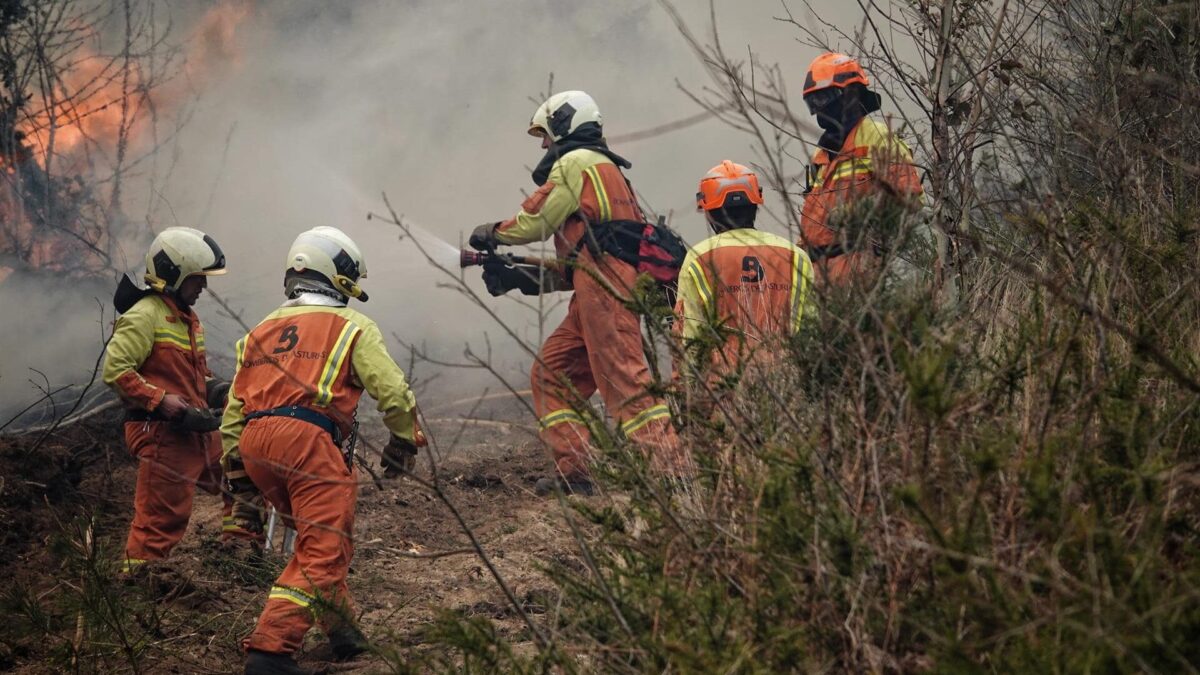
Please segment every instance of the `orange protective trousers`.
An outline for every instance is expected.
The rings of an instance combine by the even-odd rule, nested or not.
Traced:
[[[134,515],[126,542],[124,571],[131,571],[147,561],[165,559],[184,536],[192,512],[194,493],[197,486],[211,494],[223,493],[222,538],[256,536],[234,525],[232,517],[232,498],[221,491],[220,441],[217,433],[198,433],[175,431],[167,421],[126,421],[125,434],[128,448],[139,461],[134,500]]]
[[[545,341],[531,371],[533,402],[542,440],[552,451],[558,472],[569,479],[589,476],[590,436],[585,418],[580,414],[592,394],[599,390],[609,415],[617,422],[622,433],[649,453],[652,467],[661,472],[680,476],[684,471],[679,441],[670,422],[669,410],[662,400],[646,393],[651,380],[642,345],[642,334],[638,316],[627,308],[585,268],[598,269],[586,248],[579,253],[579,267],[573,274],[574,293],[565,319]],[[601,275],[619,295],[628,296],[638,275],[632,266],[609,256],[602,256]]]
[[[243,641],[243,648],[276,653],[293,653],[302,645],[305,634],[318,620],[327,633],[341,625],[353,623],[353,605],[346,583],[353,552],[352,535],[357,494],[356,473],[350,469],[328,432],[310,423],[293,418],[267,417],[249,421],[238,445],[248,475],[281,517],[284,524],[297,530],[294,555],[274,584],[253,633]]]

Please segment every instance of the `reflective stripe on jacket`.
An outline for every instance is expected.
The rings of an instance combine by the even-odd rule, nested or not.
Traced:
[[[730,230],[706,239],[690,250],[684,261],[678,284],[677,331],[687,341],[718,337],[718,331],[728,331],[720,357],[726,364],[736,364],[745,350],[774,336],[785,336],[797,333],[805,316],[812,312],[811,288],[813,279],[812,264],[804,251],[783,237],[749,228]]]
[[[221,428],[223,447],[227,455],[237,446],[245,423],[245,413],[298,404],[326,414],[346,433],[350,431],[359,400],[364,390],[376,400],[385,425],[394,435],[410,440],[414,437],[415,398],[401,369],[389,355],[379,328],[371,319],[351,308],[302,305],[276,309],[236,345],[237,366]]]
[[[840,242],[838,232],[828,226],[831,213],[859,198],[887,193],[918,206],[923,190],[908,147],[882,122],[865,116],[848,135],[840,152],[833,158],[822,148],[813,158],[814,179],[810,191],[805,198],[801,214],[801,243],[813,256],[813,262],[835,282],[851,271],[860,269],[865,261],[858,259],[871,253],[851,252],[826,259],[817,253],[824,251],[841,251],[832,247]]]
[[[561,258],[568,258],[574,253],[585,232],[585,221],[593,224],[614,220],[645,221],[633,193],[620,170],[607,156],[593,150],[579,149],[564,154],[552,167],[547,181],[524,201],[520,213],[497,226],[496,238],[504,244],[521,244],[545,240],[554,236],[557,254]]]
[[[117,319],[112,338],[107,345],[102,377],[105,383],[114,389],[129,406],[135,409],[153,411],[167,393],[181,395],[191,406],[206,407],[206,379],[212,376],[207,366],[203,328],[194,310],[184,314],[173,299],[163,294],[151,293],[141,299]]]

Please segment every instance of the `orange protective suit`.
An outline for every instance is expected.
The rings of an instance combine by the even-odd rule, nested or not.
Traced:
[[[747,364],[755,362],[770,363],[779,340],[795,333],[811,307],[812,266],[805,252],[783,237],[750,228],[738,228],[725,231],[701,242],[690,250],[683,264],[678,289],[676,333],[684,340],[688,363],[682,364],[691,379],[705,379],[710,385],[727,376],[738,374]],[[708,354],[707,362],[695,362],[697,352]]]
[[[102,378],[121,396],[128,409],[125,430],[126,446],[140,460],[134,499],[134,515],[126,545],[123,571],[131,571],[148,561],[166,558],[185,533],[190,517],[196,485],[215,495],[221,488],[220,442],[217,434],[178,431],[167,421],[155,419],[153,413],[167,393],[179,395],[194,407],[206,407],[206,380],[212,376],[207,366],[203,328],[195,311],[181,309],[170,296],[153,292],[137,302],[117,320],[112,338],[107,346]],[[232,499],[224,494],[222,537],[258,537],[234,525],[231,515]]]
[[[579,252],[572,281],[574,291],[566,318],[544,343],[531,372],[534,410],[539,417],[540,437],[553,453],[558,472],[569,480],[589,476],[590,433],[581,412],[592,394],[598,391],[623,434],[648,450],[654,467],[669,474],[684,471],[679,442],[670,423],[670,411],[663,401],[646,393],[651,378],[643,353],[640,319],[614,296],[628,297],[637,275],[634,267],[607,254],[597,260],[581,242],[589,224],[621,220],[645,221],[634,195],[619,168],[603,153],[581,148],[563,155],[552,165],[548,180],[523,203],[520,213],[497,226],[494,237],[504,244],[518,244],[540,241],[553,236],[559,258],[569,259]]]
[[[293,300],[271,314],[236,345],[238,365],[221,428],[226,455],[240,458],[250,479],[283,518],[285,524],[297,530],[294,555],[272,588],[255,630],[244,642],[244,648],[277,653],[294,653],[316,620],[327,632],[352,623],[353,604],[345,583],[353,552],[352,536],[357,489],[356,473],[348,464],[336,442],[351,432],[359,399],[365,388],[378,403],[386,426],[397,436],[413,441],[415,430],[415,400],[400,369],[387,353],[381,332],[373,321],[356,311],[344,307],[295,304]],[[259,418],[254,414],[286,406],[299,406],[326,425],[279,414]]]
[[[865,116],[848,134],[839,153],[833,157],[823,148],[814,156],[810,174],[815,179],[801,209],[801,243],[814,263],[817,282],[838,286],[861,274],[873,269],[878,258],[873,250],[843,251],[848,242],[842,242],[837,231],[828,226],[831,214],[861,199],[884,196],[899,199],[913,208],[918,207],[923,190],[908,147],[884,123]]]

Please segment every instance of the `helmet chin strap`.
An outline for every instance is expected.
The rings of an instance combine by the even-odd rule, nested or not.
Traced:
[[[358,299],[363,302],[368,301],[368,295],[358,285],[355,281],[344,275],[335,275],[332,281],[337,289],[349,297]]]

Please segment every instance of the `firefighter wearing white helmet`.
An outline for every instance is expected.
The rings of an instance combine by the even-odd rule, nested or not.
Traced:
[[[367,276],[366,264],[359,248],[351,238],[337,228],[321,226],[304,232],[294,241],[288,254],[287,271],[285,275],[285,291],[289,298],[293,298],[300,292],[324,293],[330,296],[329,290],[347,298],[356,298],[366,303],[368,296],[358,285],[358,280]]]
[[[145,257],[146,269],[145,279],[150,288],[161,292],[167,290],[178,291],[185,280],[195,275],[208,276],[225,274],[225,256],[213,238],[198,230],[186,227],[168,227],[155,237]]]
[[[319,227],[300,234],[289,250],[285,278],[286,301],[236,344],[237,368],[221,428],[230,488],[243,505],[264,496],[298,532],[296,552],[271,589],[255,630],[242,644],[247,651],[245,674],[301,672],[292,657],[315,622],[322,625],[336,659],[350,658],[366,649],[345,581],[353,554],[352,534],[356,499],[356,470],[352,463],[357,403],[365,390],[375,400],[392,437],[383,451],[384,476],[394,477],[413,470],[418,447],[425,444],[416,416],[416,403],[402,370],[389,355],[380,329],[370,318],[346,306],[350,298],[367,299],[357,283],[367,272],[359,246],[337,228]],[[262,528],[256,512],[239,508],[234,520],[248,528]]]
[[[602,116],[598,107],[590,95],[582,91],[572,90],[553,95],[536,109],[531,119],[528,131],[529,135],[536,136],[545,135],[550,143],[557,143],[570,136],[582,126],[590,123],[602,128]]]
[[[139,461],[132,522],[125,547],[124,572],[135,573],[150,562],[165,559],[184,534],[189,520],[196,486],[216,494],[221,484],[218,428],[220,413],[227,384],[213,378],[206,361],[205,334],[193,306],[211,275],[225,274],[225,258],[218,244],[207,234],[191,228],[173,227],[160,232],[145,255],[147,288],[139,288],[125,276],[113,301],[121,315],[106,349],[102,379],[117,392],[127,407],[124,428],[126,444]],[[223,540],[256,539],[257,535],[232,524],[232,500],[226,499],[222,534]]]
[[[476,250],[492,250],[498,245],[517,245],[554,239],[558,259],[571,261],[564,279],[552,279],[554,273],[501,266],[484,267],[484,283],[494,296],[515,288],[526,294],[569,289],[575,291],[564,322],[546,339],[531,369],[533,405],[539,418],[540,436],[555,458],[556,473],[538,481],[534,491],[544,495],[558,490],[589,495],[594,489],[591,477],[592,442],[585,413],[589,396],[598,391],[625,437],[648,452],[653,469],[680,477],[689,473],[687,457],[670,423],[670,409],[660,397],[648,392],[650,377],[641,342],[640,318],[615,296],[631,294],[638,274],[632,260],[640,255],[634,250],[618,250],[601,242],[632,242],[635,248],[649,225],[622,170],[632,168],[628,161],[610,150],[603,134],[601,113],[592,97],[581,91],[566,91],[552,95],[534,111],[527,132],[541,139],[545,154],[531,175],[537,187],[512,218],[476,227],[468,242]],[[634,237],[617,237],[617,233],[636,233]]]

